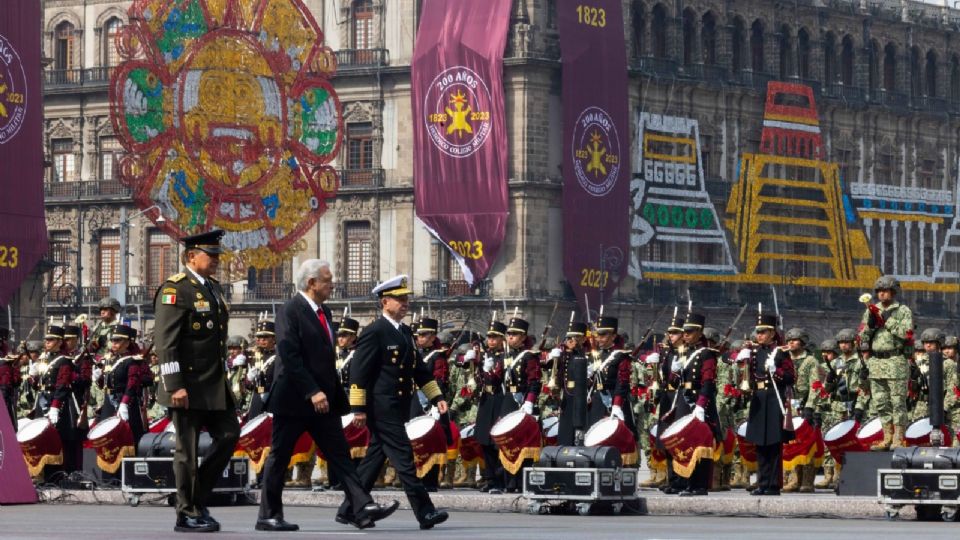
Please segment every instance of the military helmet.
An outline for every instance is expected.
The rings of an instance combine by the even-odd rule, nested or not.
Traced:
[[[920,342],[936,342],[942,346],[945,340],[945,333],[941,329],[937,328],[926,328],[921,334],[920,338]]]
[[[713,327],[708,327],[703,328],[703,335],[705,339],[709,342],[716,343],[720,341],[721,337],[720,331]]]
[[[957,336],[951,335],[947,335],[944,340],[942,347],[945,348],[949,347],[952,348],[958,348],[958,340]]]
[[[826,352],[828,351],[836,353],[834,354],[839,354],[839,349],[838,345],[837,340],[831,338],[823,340],[820,344],[820,348],[821,352]]]
[[[897,296],[900,292],[900,282],[894,276],[884,275],[877,279],[874,286],[874,290],[877,291],[887,289],[892,290]]]
[[[104,297],[99,301],[98,306],[99,309],[111,309],[118,314],[121,310],[120,302],[116,299],[112,297]]]
[[[43,342],[36,340],[26,341],[26,348],[27,352],[40,352],[43,347]]]
[[[226,346],[229,348],[238,348],[245,349],[247,346],[247,342],[245,338],[239,335],[234,335],[229,337],[226,341]]]
[[[838,342],[854,342],[857,336],[856,331],[850,328],[843,328],[836,333],[835,340]]]
[[[787,341],[794,340],[799,340],[806,344],[809,342],[809,335],[805,329],[799,327],[795,327],[788,330],[785,337]]]
[[[914,351],[917,352],[923,352],[925,349],[922,341],[916,341],[914,344]]]

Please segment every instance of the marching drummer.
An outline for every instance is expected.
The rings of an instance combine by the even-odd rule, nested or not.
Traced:
[[[493,494],[502,494],[505,487],[502,467],[500,463],[498,449],[490,435],[490,431],[500,416],[503,398],[504,355],[505,347],[504,340],[507,327],[501,322],[492,320],[487,332],[486,347],[481,361],[478,357],[478,352],[476,348],[467,351],[464,357],[467,362],[478,362],[477,377],[480,382],[480,394],[475,433],[476,438],[484,453],[484,484],[481,491]]]
[[[796,407],[810,426],[819,429],[819,420],[814,414],[818,392],[824,383],[820,379],[821,366],[819,360],[807,350],[810,339],[806,329],[796,327],[786,331],[787,348],[796,371],[796,380],[794,388],[794,397],[797,403]],[[795,492],[812,493],[814,489],[814,482],[816,471],[814,464],[810,463],[805,465],[799,465],[786,472],[783,488],[783,492]]]
[[[424,316],[413,328],[416,345],[421,361],[432,375],[434,380],[445,396],[449,381],[449,372],[447,360],[447,348],[438,340],[439,320]],[[429,412],[435,415],[444,428],[444,433],[449,433],[449,414],[439,415],[432,406],[422,391],[418,390],[416,400],[411,400],[411,419]],[[431,468],[422,478],[425,487],[431,492],[435,492],[440,486],[441,466],[437,465]],[[444,487],[452,487],[453,466],[448,467],[443,465]]]
[[[349,393],[350,381],[349,377],[350,367],[350,363],[353,357],[355,350],[357,338],[360,328],[359,321],[349,317],[344,317],[341,321],[338,327],[336,336],[337,342],[337,357],[336,366],[341,383],[345,390]]]
[[[515,316],[510,320],[506,330],[507,352],[504,362],[504,395],[500,411],[501,418],[516,410],[522,410],[530,416],[536,413],[536,405],[541,387],[541,372],[539,356],[530,350],[533,344],[528,332],[530,322]],[[514,466],[503,461],[505,457],[501,455],[501,463],[504,467],[505,488],[508,493],[518,493],[522,487],[522,468],[531,464],[531,460],[525,460],[520,469],[512,473],[506,468]]]
[[[264,412],[264,403],[268,398],[270,387],[273,381],[274,364],[276,359],[275,324],[272,320],[263,319],[257,322],[255,337],[256,343],[253,356],[253,361],[247,373],[247,387],[253,392],[248,417],[252,418]]]
[[[98,419],[102,420],[115,414],[128,423],[132,432],[135,446],[146,430],[141,409],[146,405],[144,401],[144,390],[153,383],[154,377],[149,365],[144,360],[136,343],[137,331],[126,324],[120,323],[113,327],[113,332],[110,337],[110,346],[117,359],[113,369],[107,376],[107,401],[102,408]]]
[[[821,345],[821,353],[827,361],[827,374],[824,386],[829,395],[824,421],[825,427],[850,419],[862,423],[864,412],[868,408],[869,394],[860,390],[866,378],[865,366],[855,351],[856,332],[848,327],[837,332],[833,341],[825,340]],[[840,469],[842,464],[831,456],[831,461],[824,460],[824,481],[815,485],[818,488],[835,488],[839,478]],[[832,354],[832,347],[836,347],[837,355]]]
[[[631,360],[629,352],[622,349],[624,345],[618,334],[618,318],[603,315],[596,320],[595,337],[596,349],[588,356],[587,375],[591,385],[590,390],[591,397],[589,405],[588,424],[591,425],[608,416],[612,416],[624,422],[636,436],[636,429],[629,400],[630,394]]]
[[[758,469],[758,488],[752,491],[751,495],[780,495],[782,476],[782,446],[786,441],[783,428],[785,404],[787,388],[793,384],[796,376],[792,360],[786,350],[777,346],[777,335],[775,331],[778,321],[777,316],[760,314],[756,327],[756,346],[748,341],[738,355],[739,359],[747,362],[749,384],[752,395],[750,402],[746,439],[756,446]]]
[[[34,418],[45,415],[56,428],[63,444],[63,469],[68,473],[80,469],[80,441],[77,429],[78,412],[73,392],[73,385],[75,373],[71,358],[62,352],[64,331],[62,327],[51,325],[47,329],[44,339],[44,352],[41,356],[41,362],[33,366],[38,370],[34,374],[38,377],[40,393],[34,409]]]
[[[551,370],[561,393],[558,432],[558,444],[564,446],[582,444],[587,425],[587,381],[586,373],[588,361],[585,347],[586,335],[588,328],[586,323],[571,320],[562,346],[552,349],[547,357],[552,366]]]
[[[678,315],[675,308],[674,315],[667,328],[666,339],[658,356],[659,363],[654,384],[655,398],[657,404],[656,419],[656,425],[658,436],[668,428],[674,418],[669,414],[676,400],[676,393],[679,386],[679,375],[672,369],[679,357],[681,347],[683,347],[683,317]],[[664,452],[666,459],[666,481],[662,483],[661,490],[667,494],[675,494],[679,493],[687,488],[687,480],[677,475],[672,466],[672,458],[669,452]],[[661,443],[659,448],[663,450]]]

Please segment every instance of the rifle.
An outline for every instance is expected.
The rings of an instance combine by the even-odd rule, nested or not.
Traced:
[[[559,306],[559,301],[557,301],[554,306],[549,319],[541,334],[539,343],[537,347],[537,353],[541,353],[546,345],[547,337],[549,332],[552,328],[552,322],[557,311]]]
[[[782,413],[786,420],[787,414],[787,410],[783,398],[780,394],[779,389],[774,379],[773,374],[767,371],[767,375],[775,391],[779,406]],[[777,318],[778,334],[782,336],[783,323],[779,308],[775,286],[771,284],[770,286],[772,291],[775,313]]]
[[[722,349],[723,345],[729,341],[729,338],[745,311],[748,304],[744,304],[733,321],[727,329],[722,338],[717,345],[718,350]]]
[[[149,387],[145,385],[141,386],[140,412],[142,424],[144,429],[148,429],[150,425],[147,410],[147,404],[149,400]],[[142,357],[144,362],[149,362],[149,357],[154,347],[153,339],[148,348],[143,352]]]
[[[669,308],[669,306],[664,306],[660,311],[647,329],[630,354],[631,359],[636,360],[644,344],[651,334],[662,316]]]
[[[91,377],[90,386],[86,387],[80,408],[77,426],[80,429],[84,429],[89,423],[88,412],[91,396],[91,389],[94,382]],[[79,368],[82,364],[83,360],[92,354],[91,345],[92,340],[91,338],[96,332],[102,324],[102,319],[97,324],[93,331],[89,332],[87,337],[81,348],[81,352],[74,360],[75,365]]]

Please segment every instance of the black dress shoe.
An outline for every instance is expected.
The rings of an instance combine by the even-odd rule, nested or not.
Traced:
[[[420,522],[420,529],[425,530],[433,528],[436,525],[445,522],[449,516],[446,511],[436,511],[427,513]]]
[[[678,493],[682,490],[680,490],[672,486],[669,486],[662,488],[662,492],[669,495]]]
[[[394,500],[388,505],[370,503],[364,506],[357,516],[358,521],[362,521],[367,518],[374,522],[387,518],[396,511],[400,504],[398,500]]]
[[[339,523],[351,525],[359,529],[363,529],[375,527],[375,521],[368,516],[363,516],[362,518],[358,518],[354,515],[347,515],[338,513],[335,517],[335,521]]]
[[[704,489],[689,489],[689,488],[679,492],[679,496],[681,497],[700,496],[704,496],[708,495],[708,490]]]
[[[255,526],[255,530],[266,531],[295,531],[299,530],[299,526],[295,524],[286,521],[281,518],[279,519],[274,519],[258,519]]]
[[[766,495],[766,490],[762,488],[757,488],[750,492],[751,495],[756,496],[761,496]]]
[[[762,494],[762,495],[767,496],[780,496],[781,492],[779,489],[766,489]]]
[[[201,517],[206,521],[214,525],[217,531],[221,530],[220,529],[220,524],[210,513],[208,508],[204,506],[199,508],[201,513]]]
[[[215,525],[211,522],[208,521],[201,516],[196,517],[179,514],[174,529],[177,532],[215,532],[219,530],[219,525]]]

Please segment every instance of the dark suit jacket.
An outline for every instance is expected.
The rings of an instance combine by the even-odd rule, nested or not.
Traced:
[[[346,394],[340,384],[335,365],[335,345],[331,340],[330,333],[323,329],[316,314],[303,296],[298,293],[286,302],[278,314],[276,325],[277,349],[278,355],[267,410],[277,415],[310,416],[317,415],[309,398],[319,391],[325,392],[330,405],[330,413],[338,415],[348,414],[349,410]],[[328,324],[333,321],[330,310],[322,305]]]

